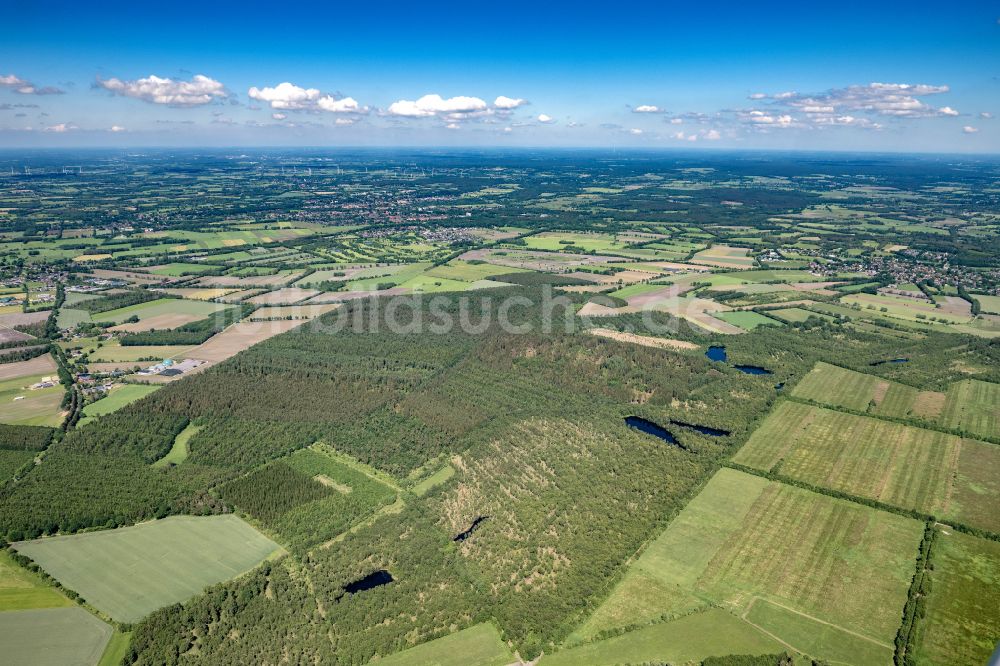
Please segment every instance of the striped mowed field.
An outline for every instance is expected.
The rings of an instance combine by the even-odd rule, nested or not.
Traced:
[[[1000,531],[1000,446],[936,431],[784,400],[779,404],[734,457],[735,462],[760,470],[774,472],[818,486],[953,520],[993,531]]]
[[[94,607],[120,622],[134,622],[160,607],[185,600],[199,593],[207,586],[233,578],[249,570],[280,550],[278,545],[236,516],[231,514],[205,517],[178,516],[118,529],[44,538],[13,544],[16,550],[30,558],[65,587],[75,591]]]

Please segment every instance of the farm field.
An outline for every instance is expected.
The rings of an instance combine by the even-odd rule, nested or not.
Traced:
[[[44,355],[28,361],[0,365],[0,375],[6,370],[15,376],[0,380],[0,423],[23,425],[57,426],[62,422],[61,405],[65,390],[59,383],[47,388],[31,389],[29,387],[55,375],[54,369],[45,374],[22,375],[18,373],[28,370],[47,367],[52,360],[49,355]],[[16,370],[5,366],[20,366]]]
[[[782,322],[771,318],[765,315],[751,311],[731,311],[727,312],[717,312],[713,316],[721,320],[745,330],[753,330],[760,326],[782,326]]]
[[[859,416],[789,401],[782,401],[734,457],[734,462],[765,471],[771,471],[818,486],[961,522],[990,531],[1000,532],[1000,486],[995,480],[1000,474],[1000,449],[997,445],[869,417]]]
[[[748,256],[749,249],[722,245],[714,245],[711,247],[697,252],[690,261],[695,264],[709,265],[722,268],[743,269],[752,268],[756,263],[753,257]]]
[[[177,516],[129,527],[65,536],[59,536],[15,543],[14,548],[31,559],[66,587],[77,592],[93,606],[118,621],[134,622],[161,606],[183,601],[202,591],[206,586],[238,576],[279,551],[279,546],[234,515],[205,517]]]
[[[932,558],[934,568],[931,578],[933,587],[927,600],[926,615],[916,651],[917,663],[938,666],[954,664],[986,664],[996,645],[997,638],[1000,634],[1000,578],[995,574],[1000,566],[1000,543],[967,535],[943,528],[938,531]]]
[[[834,321],[833,317],[823,314],[810,311],[803,308],[794,307],[771,310],[767,310],[767,316],[776,318],[787,323],[797,323],[805,321],[812,317],[828,321]]]
[[[65,596],[54,586],[46,582],[39,576],[15,563],[9,553],[5,550],[0,552],[0,614],[29,609],[73,606],[73,602]]]
[[[709,608],[674,620],[660,622],[613,637],[561,650],[542,657],[538,666],[601,666],[620,663],[697,663],[711,656],[780,654],[787,651],[786,646],[737,616],[721,608]]]
[[[945,428],[958,430],[972,437],[1000,438],[1000,384],[971,379],[952,383],[946,392],[921,390],[904,384],[820,362],[793,389],[792,396],[828,405],[893,418],[909,418],[921,420]]]
[[[655,541],[649,545],[608,598],[571,638],[589,640],[602,631],[655,621],[665,614],[682,614],[716,603],[805,653],[808,646],[792,643],[793,637],[811,634],[801,625],[836,636],[823,645],[837,644],[838,657],[849,651],[857,659],[866,659],[873,654],[889,662],[901,608],[905,600],[923,524],[916,521],[723,468]],[[753,612],[760,602],[779,607],[780,613]],[[796,533],[796,548],[783,548],[785,536]],[[823,659],[828,655],[822,644],[812,656]],[[794,623],[788,623],[787,613],[794,615]]]
[[[6,663],[28,666],[93,666],[98,663],[112,635],[112,627],[83,609],[75,606],[64,608],[49,608],[0,613],[0,644],[4,649],[3,658]]]
[[[152,316],[139,321],[120,324],[110,327],[108,330],[115,332],[121,332],[134,333],[153,330],[160,330],[171,329],[205,318],[197,314],[183,313],[173,313]]]
[[[140,321],[154,317],[165,315],[188,314],[203,318],[231,306],[202,301],[182,299],[168,299],[164,298],[91,315],[92,320],[119,324],[132,317],[138,317]]]
[[[185,349],[180,355],[184,358],[201,360],[211,363],[217,363],[225,360],[248,348],[253,345],[279,334],[284,333],[302,324],[303,320],[276,320],[260,322],[241,321],[225,329],[197,347]]]
[[[112,389],[107,396],[93,403],[87,405],[83,410],[83,418],[81,424],[88,420],[92,420],[97,417],[114,412],[154,392],[160,387],[156,386],[133,384],[119,384]]]
[[[382,666],[465,666],[469,664],[480,666],[507,666],[517,661],[510,649],[502,640],[495,626],[490,623],[481,623],[437,639],[379,659],[376,663]]]
[[[975,380],[966,380],[950,385],[941,416],[941,424],[947,427],[956,428],[973,436],[1000,437],[1000,384]]]

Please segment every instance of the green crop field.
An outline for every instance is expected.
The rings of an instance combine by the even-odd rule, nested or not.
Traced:
[[[24,610],[29,609],[69,606],[73,603],[52,585],[46,582],[38,575],[22,567],[12,560],[8,552],[0,550],[0,612]]]
[[[254,567],[279,550],[279,546],[236,516],[223,515],[207,517],[179,516],[119,529],[45,538],[14,544],[15,550],[29,557],[64,586],[77,592],[89,603],[118,621],[133,622],[162,606],[186,600],[209,585],[232,578]]]
[[[819,486],[958,521],[989,530],[1000,531],[1000,470],[1000,446],[870,417],[859,416],[785,400],[779,404],[734,458],[735,462],[766,471],[772,471]]]
[[[811,317],[828,321],[834,321],[833,317],[823,314],[810,311],[803,308],[795,307],[772,310],[768,310],[766,315],[777,318],[788,323],[794,323],[803,322],[807,320]]]
[[[189,314],[207,317],[216,312],[232,307],[228,305],[195,300],[165,298],[146,302],[92,315],[93,320],[103,322],[121,323],[134,316],[138,317],[140,321],[157,315],[174,314]]]
[[[538,666],[603,666],[609,664],[638,663],[697,663],[708,657],[734,654],[747,655],[775,654],[785,652],[787,647],[738,616],[718,608],[710,608],[670,621],[653,624],[615,637],[584,644],[543,656]]]
[[[497,275],[521,272],[527,272],[522,269],[508,267],[487,263],[481,263],[475,264],[459,260],[455,260],[444,265],[439,266],[427,271],[426,275],[436,278],[443,278],[460,281],[471,282],[490,278]]]
[[[741,617],[749,617],[763,629],[801,651],[817,650],[815,657],[826,657],[825,644],[838,643],[838,654],[849,653],[860,659],[875,652],[888,662],[913,569],[913,564],[923,525],[917,521],[722,468],[655,541],[649,545],[608,598],[571,638],[589,640],[601,631],[654,621],[665,615],[684,613],[711,604],[720,604]],[[820,645],[797,645],[789,639],[804,634],[803,625],[836,636]],[[782,613],[753,611],[761,601],[780,608]],[[794,547],[789,547],[789,536],[794,534]]]
[[[727,312],[720,312],[713,314],[718,318],[745,330],[753,330],[762,325],[777,326],[784,325],[781,321],[776,320],[759,313],[751,311],[729,311]]]
[[[49,608],[0,613],[0,646],[4,646],[1,659],[4,663],[21,666],[92,666],[98,663],[112,634],[111,627],[80,607],[65,608]]]
[[[942,424],[948,427],[957,428],[973,436],[1000,437],[1000,384],[971,379],[955,383],[949,387],[941,419]]]
[[[93,351],[90,356],[92,362],[119,362],[134,363],[141,366],[146,365],[151,365],[154,361],[146,362],[139,359],[155,359],[155,362],[169,358],[175,358],[193,348],[188,346],[124,346],[117,344],[106,344],[100,348]]]
[[[982,312],[993,314],[1000,314],[1000,295],[975,294],[973,296],[980,304]]]
[[[18,377],[0,382],[0,423],[26,425],[58,426],[62,420],[60,406],[65,390],[58,384],[52,387],[32,390],[27,387],[39,382],[44,378],[54,376],[55,372]]]
[[[867,374],[820,362],[796,385],[792,392],[793,396],[827,405],[896,418],[916,418],[934,422],[945,405],[945,394],[932,391],[922,391],[916,388]]]
[[[83,410],[83,419],[81,423],[88,421],[100,416],[114,412],[158,390],[162,386],[154,385],[124,384],[111,390],[106,397],[88,405]]]
[[[381,666],[465,666],[471,664],[478,666],[506,666],[517,661],[510,649],[502,640],[495,626],[490,623],[481,623],[457,632],[382,658],[376,662]]]
[[[996,646],[1000,633],[1000,565],[1000,543],[942,529],[935,542],[933,556],[932,589],[927,601],[926,616],[918,642],[917,663],[941,666],[956,664],[985,664]]]

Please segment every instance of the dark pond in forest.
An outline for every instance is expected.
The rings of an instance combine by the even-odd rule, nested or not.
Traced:
[[[721,346],[710,346],[706,352],[706,355],[710,360],[718,362],[727,362],[727,355],[725,347]]]
[[[909,358],[898,358],[894,359],[888,359],[871,362],[869,365],[872,366],[877,366],[888,363],[904,363],[909,361]]]
[[[725,346],[710,346],[705,354],[711,361],[727,363],[729,361]],[[733,365],[736,369],[747,374],[756,375],[769,375],[773,373],[769,370],[760,366],[746,365]]]
[[[453,537],[453,541],[460,542],[468,538],[477,527],[484,521],[490,518],[490,516],[478,516],[472,523],[468,529]]]
[[[672,419],[671,423],[675,425],[695,430],[701,434],[714,437],[730,436],[730,431],[701,425],[688,423]]]
[[[735,365],[734,367],[738,370],[744,373],[754,375],[768,375],[773,374],[771,370],[762,367],[750,365]]]
[[[382,570],[378,570],[364,577],[345,586],[344,591],[349,594],[353,594],[371,589],[391,583],[394,579],[388,571]]]
[[[635,416],[627,416],[625,420],[626,425],[642,432],[661,439],[684,450],[689,450],[684,445],[675,438],[673,434],[661,426],[653,422],[643,418]]]

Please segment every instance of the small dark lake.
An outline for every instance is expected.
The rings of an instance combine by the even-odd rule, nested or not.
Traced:
[[[345,586],[344,591],[349,594],[353,594],[368,590],[391,583],[394,579],[388,571],[382,570],[378,570],[364,577]]]
[[[779,391],[783,389],[785,384],[783,382],[776,384],[774,388]]]
[[[484,521],[490,518],[490,516],[478,516],[472,523],[468,529],[453,537],[453,541],[460,542],[468,538],[479,525]]]
[[[750,365],[735,365],[734,367],[738,370],[746,374],[757,375],[769,375],[773,373],[770,370],[762,367]]]
[[[869,364],[871,366],[876,366],[888,363],[905,363],[909,361],[909,358],[898,358],[894,359],[889,359],[876,361]]]
[[[671,424],[695,430],[701,434],[714,437],[721,437],[731,435],[730,431],[696,424],[692,424],[676,420],[671,420]]]
[[[685,446],[676,439],[673,434],[661,426],[655,423],[643,418],[635,416],[627,416],[625,420],[626,425],[642,432],[661,439],[684,450],[689,450]]]
[[[711,361],[718,362],[728,363],[728,355],[724,346],[710,346],[705,354]],[[769,375],[773,373],[769,370],[762,367],[750,365],[733,365],[736,369],[747,374],[756,375]]]
[[[727,362],[727,355],[725,347],[721,346],[710,346],[706,352],[706,355],[710,360],[723,363]]]

